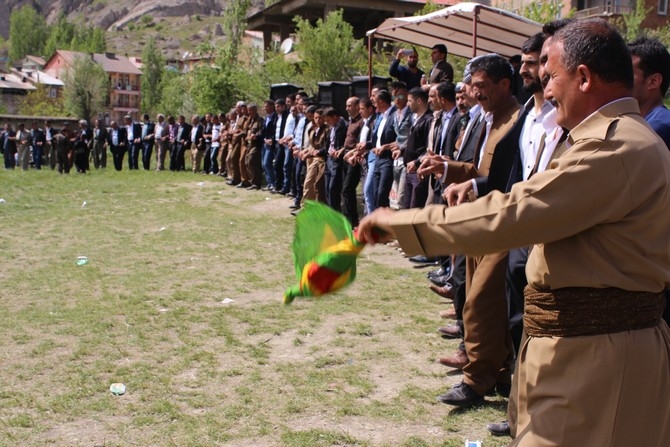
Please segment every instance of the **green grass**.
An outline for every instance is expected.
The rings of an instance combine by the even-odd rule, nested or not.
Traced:
[[[488,437],[484,424],[504,419],[504,401],[487,397],[487,405],[466,412],[438,403],[435,397],[461,378],[449,374],[434,359],[454,351],[457,345],[436,336],[441,305],[427,288],[424,271],[414,269],[388,247],[366,248],[358,264],[358,280],[344,292],[318,299],[298,299],[289,308],[281,304],[282,291],[295,281],[290,246],[295,221],[288,213],[288,199],[226,187],[221,179],[187,173],[108,171],[60,176],[51,171],[0,171],[0,224],[0,363],[0,446],[213,446],[217,445],[414,447],[461,446],[466,438],[483,440],[485,446],[505,446],[509,440]],[[109,385],[121,381],[128,387],[124,396],[111,395]],[[77,256],[88,256],[87,265],[77,266]]]

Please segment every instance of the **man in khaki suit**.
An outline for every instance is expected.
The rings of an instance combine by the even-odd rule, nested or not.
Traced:
[[[548,169],[514,185],[507,195],[496,191],[477,201],[447,209],[437,206],[397,212],[383,208],[360,222],[359,231],[369,241],[375,228],[397,238],[406,253],[433,256],[453,252],[477,255],[533,244],[526,269],[529,285],[526,290],[524,324],[527,336],[520,350],[513,388],[518,413],[512,422],[513,446],[560,446],[593,445],[613,447],[670,445],[670,329],[660,317],[664,304],[662,292],[670,283],[670,233],[666,230],[670,217],[670,155],[664,144],[639,114],[639,107],[631,96],[633,81],[632,63],[625,42],[613,25],[599,19],[572,22],[557,33],[542,52],[547,54],[545,97],[556,104],[557,123],[569,131],[564,154],[552,161]]]
[[[511,368],[514,356],[511,337],[508,328],[505,286],[505,276],[507,261],[507,250],[480,256],[470,256],[466,261],[466,298],[463,310],[463,320],[465,349],[469,362],[462,368],[464,380],[438,399],[444,403],[460,406],[469,406],[482,402],[486,393],[495,386],[502,395],[508,396],[511,379]],[[445,186],[470,181],[482,196],[492,190],[506,191],[512,178],[517,182],[520,178],[512,175],[513,162],[518,156],[522,109],[511,92],[512,67],[502,56],[490,55],[473,59],[470,64],[473,90],[477,100],[485,112],[485,121],[474,156],[474,162],[444,161],[439,156],[423,161],[418,175],[437,174],[443,176]]]
[[[241,182],[241,178],[240,161],[243,142],[246,135],[247,127],[247,108],[246,103],[239,101],[236,105],[237,117],[234,129],[231,132],[231,140],[227,160],[227,168],[229,181],[227,183],[228,185],[247,188],[251,184]]]

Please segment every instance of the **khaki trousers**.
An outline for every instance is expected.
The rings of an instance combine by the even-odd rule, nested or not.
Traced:
[[[262,182],[261,154],[258,148],[254,145],[249,147],[246,153],[245,158],[245,164],[247,172],[247,177],[252,185],[261,186]]]
[[[306,160],[307,164],[306,174],[304,184],[301,206],[304,206],[306,200],[316,200],[323,203],[326,203],[325,186],[325,171],[326,163],[324,159],[320,157],[314,157]]]
[[[165,159],[167,152],[167,142],[157,138],[155,143],[156,149],[156,154],[157,170],[164,170]]]
[[[597,447],[670,446],[670,330],[662,319],[656,327],[594,336],[566,337],[529,337],[522,343],[510,401],[510,422],[514,439],[510,446],[533,447],[565,447],[580,446]]]
[[[463,381],[479,394],[483,395],[498,382],[509,383],[513,358],[513,345],[508,324],[508,308],[505,287],[508,252],[502,252],[474,258],[469,256],[466,261],[466,298],[463,310],[464,341],[469,363],[462,369],[464,377]]]
[[[227,157],[229,152],[229,148],[230,144],[228,143],[223,143],[220,147],[217,155],[217,159],[219,170],[219,174],[227,173]]]
[[[241,143],[238,140],[237,142],[233,142],[230,146],[226,161],[227,166],[228,178],[236,182],[241,182],[241,173],[239,168],[240,162]]]
[[[248,149],[247,144],[242,144],[240,149],[239,166],[240,178],[243,183],[250,183],[250,178],[248,172],[246,161],[246,156]]]
[[[197,148],[193,147],[192,147],[191,151],[192,173],[196,173],[201,171],[201,163],[203,158],[204,152],[203,150],[198,150]]]
[[[30,145],[17,144],[18,157],[18,161],[17,165],[23,170],[25,171],[29,169],[30,159]]]

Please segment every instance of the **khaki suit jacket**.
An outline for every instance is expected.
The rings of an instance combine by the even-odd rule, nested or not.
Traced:
[[[393,228],[405,253],[433,256],[457,253],[476,255],[498,252],[512,248],[533,245],[526,268],[529,285],[541,290],[574,287],[604,288],[613,287],[631,291],[660,292],[670,285],[670,236],[666,228],[670,219],[670,155],[664,143],[640,116],[638,103],[631,97],[608,103],[572,129],[566,142],[566,151],[551,162],[548,169],[514,185],[508,194],[495,191],[471,203],[465,203],[456,207],[430,206],[423,209],[400,211],[394,214]]]

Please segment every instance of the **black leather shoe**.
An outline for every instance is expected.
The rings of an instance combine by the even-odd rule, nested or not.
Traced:
[[[493,423],[487,424],[486,428],[492,435],[497,436],[511,436],[511,432],[510,427],[508,421],[503,421],[499,423]]]
[[[456,385],[448,392],[442,395],[438,396],[438,400],[443,403],[460,407],[468,407],[479,404],[484,403],[484,397],[473,391],[472,388],[463,382]]]
[[[409,261],[414,263],[425,264],[430,264],[435,263],[435,259],[433,258],[428,258],[424,256],[418,255],[420,256],[414,256],[409,258]]]
[[[239,182],[236,182],[232,180],[230,180],[226,182],[226,184],[231,186],[235,186],[239,184]]]
[[[250,184],[245,182],[241,182],[235,187],[238,188],[247,188],[252,185]]]
[[[447,276],[451,276],[451,268],[449,267],[440,267],[439,269],[430,271],[426,275],[428,279],[434,277]]]
[[[451,277],[451,275],[444,275],[442,276],[432,276],[428,278],[430,282],[439,287],[443,287],[443,286],[447,285],[448,281]]]

